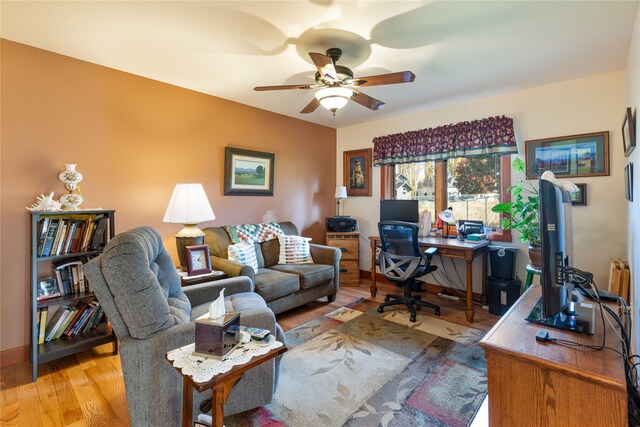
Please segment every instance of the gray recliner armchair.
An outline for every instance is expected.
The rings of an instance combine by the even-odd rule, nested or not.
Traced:
[[[167,352],[195,341],[195,319],[206,312],[211,301],[217,298],[221,289],[225,288],[225,303],[227,310],[241,312],[241,324],[273,331],[278,341],[284,342],[284,334],[275,320],[275,316],[261,297],[253,292],[253,283],[246,277],[231,278],[182,288],[179,276],[158,232],[151,227],[140,227],[114,236],[101,255],[84,266],[84,271],[120,342],[120,352],[131,426],[177,426],[181,424],[182,408],[182,377],[164,358]],[[279,358],[251,369],[233,389],[224,409],[225,415],[230,415],[270,403],[277,384]],[[197,417],[200,401],[211,398],[211,392],[200,393],[194,392],[194,416]]]

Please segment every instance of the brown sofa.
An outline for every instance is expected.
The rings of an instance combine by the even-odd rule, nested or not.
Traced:
[[[216,270],[224,271],[229,277],[242,276],[249,276],[255,284],[255,292],[262,296],[273,312],[277,314],[326,296],[329,302],[333,301],[339,288],[339,264],[341,253],[339,249],[310,243],[310,250],[314,264],[278,264],[280,247],[278,238],[255,244],[258,261],[258,272],[254,273],[253,269],[247,265],[228,260],[228,247],[232,242],[226,230],[221,227],[211,227],[203,229],[205,233],[205,242],[209,247],[211,255],[212,267]],[[296,226],[290,222],[279,222],[285,235],[299,235]]]

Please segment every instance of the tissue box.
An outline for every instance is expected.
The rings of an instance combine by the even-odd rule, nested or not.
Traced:
[[[222,318],[213,320],[208,318],[208,314],[196,320],[195,331],[195,350],[194,355],[199,356],[217,359],[222,359],[233,350],[239,340],[240,318],[240,313],[228,313]]]

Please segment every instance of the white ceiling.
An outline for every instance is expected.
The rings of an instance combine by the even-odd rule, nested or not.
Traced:
[[[420,110],[445,102],[570,79],[624,68],[639,1],[363,1],[310,0],[306,1],[209,1],[101,2],[73,1],[0,1],[1,36],[7,39],[297,118],[337,128]],[[338,64],[353,68],[356,77],[408,70],[417,75],[413,83],[361,88],[362,92],[386,102],[385,108],[373,112],[352,101],[334,116],[322,107],[305,116],[298,112],[312,99],[313,90],[254,92],[253,86],[313,83],[316,70],[308,55],[310,51],[323,52],[330,47],[339,47],[345,52]]]

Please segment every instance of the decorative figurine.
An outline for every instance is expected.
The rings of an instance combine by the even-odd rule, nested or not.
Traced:
[[[31,207],[27,207],[28,210],[33,211],[56,211],[61,209],[61,203],[53,199],[54,193],[53,191],[46,196],[43,194],[37,197],[37,203],[32,205]]]

